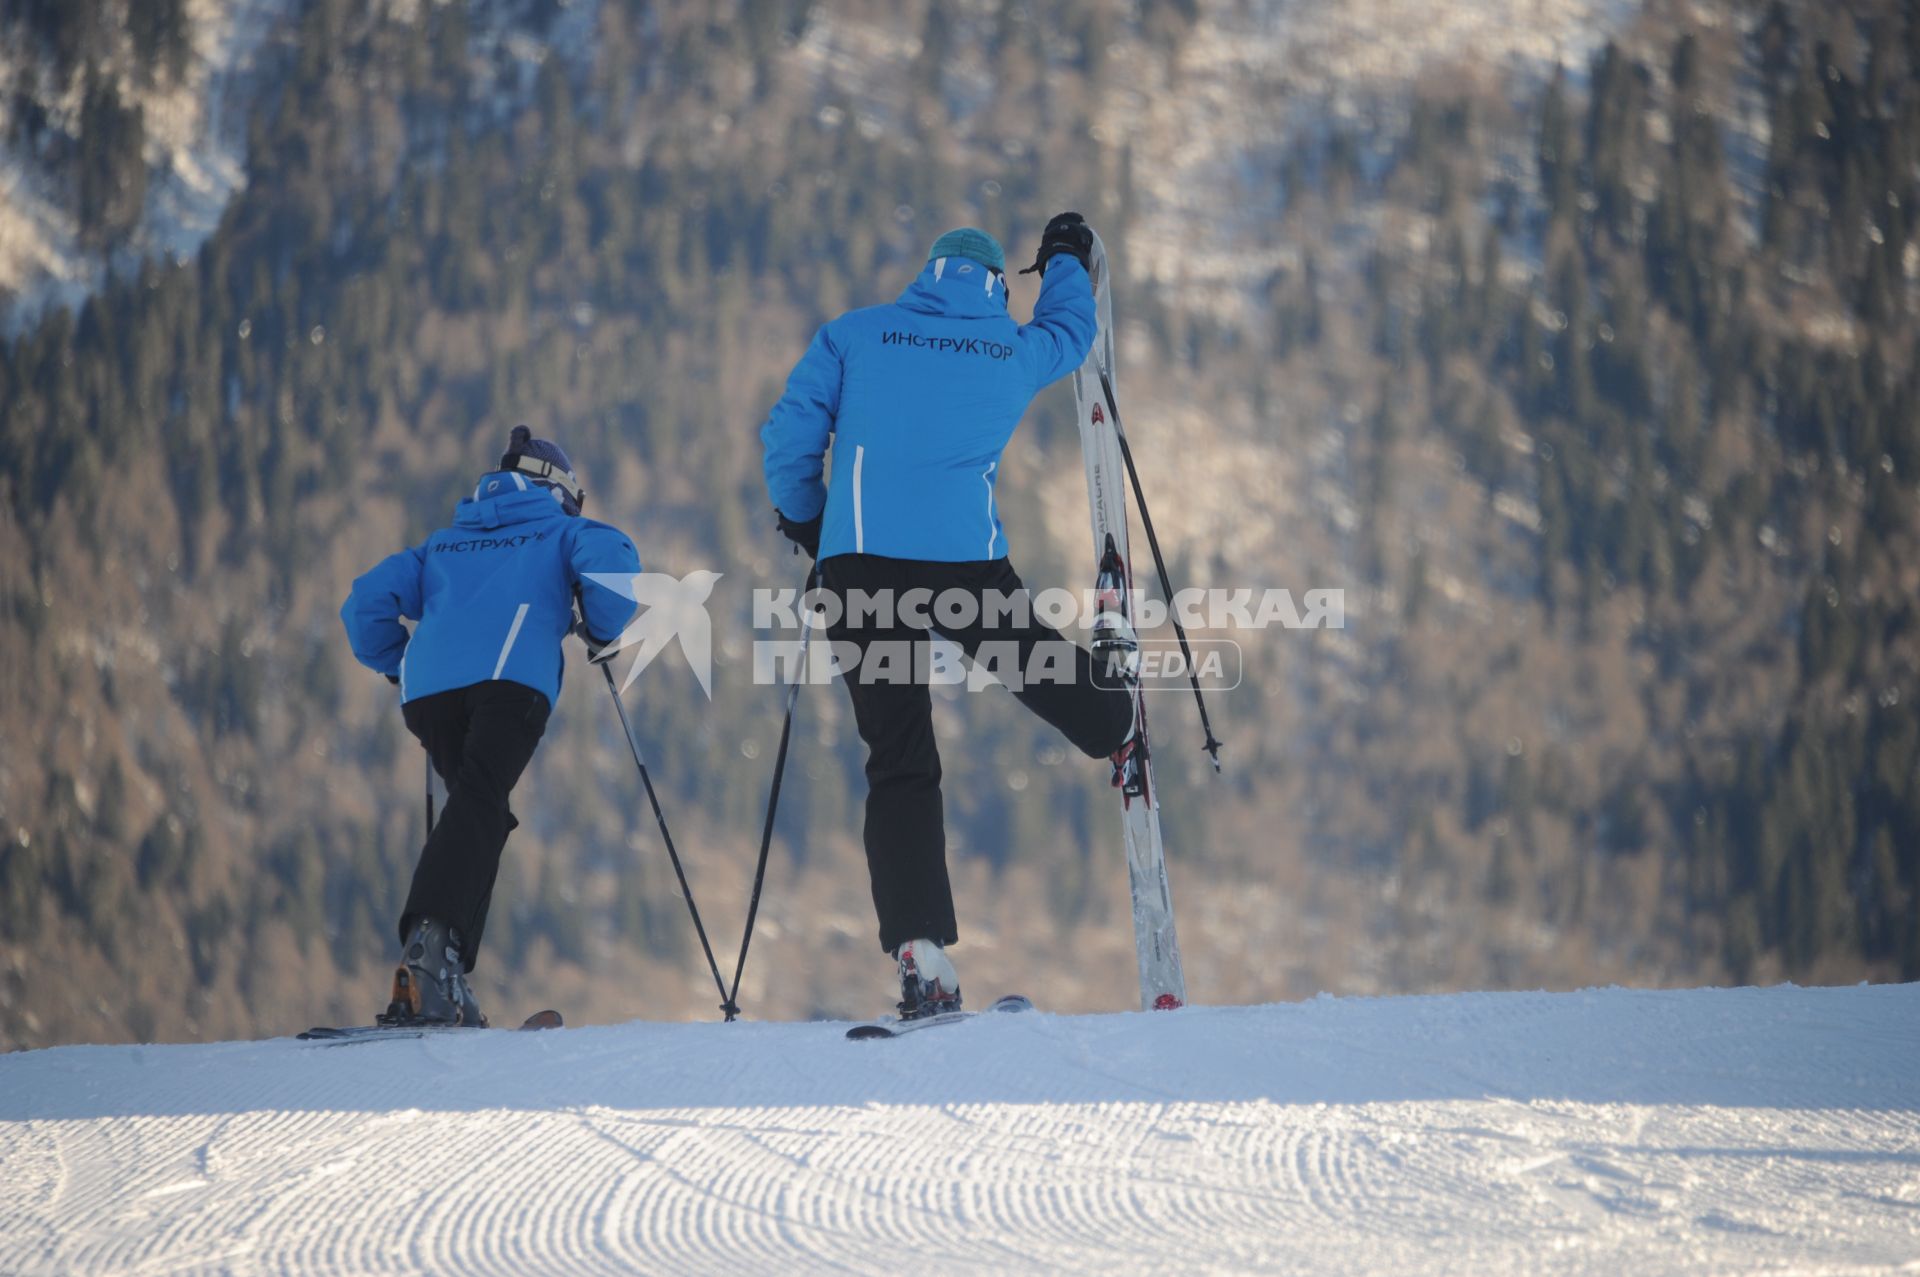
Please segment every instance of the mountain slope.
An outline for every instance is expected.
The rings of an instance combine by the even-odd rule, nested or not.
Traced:
[[[287,0],[152,0],[130,6],[115,0],[74,0],[66,5],[8,5],[0,13],[0,219],[0,330],[11,334],[53,307],[77,307],[103,284],[109,260],[127,272],[150,255],[187,261],[216,228],[230,200],[246,181],[246,123],[268,87],[258,81],[260,49],[292,8]],[[121,115],[121,154],[103,157],[88,130]],[[98,179],[104,200],[82,173]]]
[[[1174,1015],[1000,1017],[885,1044],[846,1043],[837,1024],[655,1025],[323,1047],[286,1041],[211,1046],[55,1049],[0,1057],[0,1269],[17,1274],[116,1272],[348,1273],[1077,1271],[1546,1272],[1845,1271],[1920,1261],[1920,985],[1875,988],[1477,995],[1194,1009]]]

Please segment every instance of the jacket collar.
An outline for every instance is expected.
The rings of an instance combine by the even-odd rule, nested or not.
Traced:
[[[898,304],[915,312],[957,318],[1005,317],[1008,312],[1005,280],[980,263],[959,256],[931,259],[898,300]]]
[[[515,472],[495,471],[482,476],[470,496],[462,498],[455,511],[454,525],[465,528],[489,528],[567,517],[553,492],[528,480]]]

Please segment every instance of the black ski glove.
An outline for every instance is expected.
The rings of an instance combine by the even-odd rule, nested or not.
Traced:
[[[1042,272],[1050,259],[1060,253],[1067,253],[1075,257],[1083,267],[1090,269],[1090,260],[1093,243],[1093,232],[1078,212],[1063,212],[1052,218],[1044,229],[1034,263],[1019,274]]]
[[[393,674],[383,675],[389,683],[394,686],[399,686],[400,680],[398,676]]]
[[[812,558],[818,559],[824,512],[807,521],[793,521],[776,508],[777,527],[799,550],[803,550]]]

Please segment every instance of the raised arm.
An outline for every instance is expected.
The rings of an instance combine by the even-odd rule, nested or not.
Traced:
[[[1079,259],[1063,251],[1047,260],[1031,322],[1018,330],[1022,352],[1032,370],[1037,388],[1047,386],[1080,366],[1091,349],[1097,333],[1097,311],[1089,277]]]

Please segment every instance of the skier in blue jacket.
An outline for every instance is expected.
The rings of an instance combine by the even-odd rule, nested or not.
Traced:
[[[970,227],[946,233],[933,244],[924,269],[896,302],[843,314],[818,331],[761,431],[767,483],[782,533],[818,559],[822,588],[844,605],[828,636],[862,658],[845,679],[868,758],[864,839],[881,945],[898,963],[904,1017],[930,1014],[960,1006],[959,979],[943,949],[958,939],[946,862],[940,768],[924,657],[915,655],[904,678],[891,656],[919,650],[936,631],[979,660],[985,643],[1014,653],[1022,671],[1045,644],[1071,676],[1022,680],[1014,695],[1090,757],[1120,757],[1132,738],[1133,704],[1125,688],[1096,681],[1090,656],[1024,608],[989,612],[986,599],[1030,603],[1013,567],[994,495],[1002,453],[1036,392],[1080,366],[1097,335],[1096,309],[1087,269],[1093,234],[1078,214],[1064,213],[1047,223],[1033,267],[1042,279],[1031,322],[1018,326],[1009,315],[1003,249],[990,235]],[[886,590],[896,602],[915,589],[976,604],[938,617],[898,606],[879,616],[844,606]]]
[[[505,841],[516,824],[508,796],[538,746],[562,680],[562,641],[572,629],[582,633],[592,659],[607,653],[636,609],[630,598],[591,579],[591,574],[637,574],[642,570],[631,540],[616,528],[581,516],[585,494],[563,449],[518,425],[500,462],[458,504],[452,525],[385,559],[354,582],[341,614],[355,658],[399,687],[404,720],[447,787],[446,802],[423,847],[398,924],[402,954],[385,1020],[486,1024],[465,977],[474,966]]]

